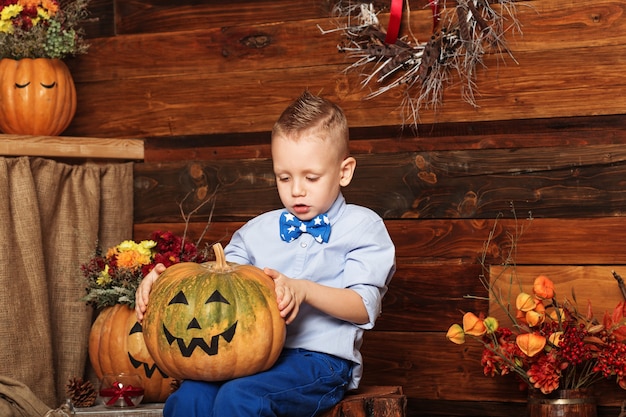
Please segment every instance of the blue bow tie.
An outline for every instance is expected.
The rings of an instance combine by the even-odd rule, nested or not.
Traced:
[[[296,239],[303,233],[310,233],[318,243],[328,242],[331,230],[330,222],[326,214],[322,214],[308,221],[303,222],[289,212],[285,211],[280,215],[280,234],[282,239],[287,242],[290,242]]]

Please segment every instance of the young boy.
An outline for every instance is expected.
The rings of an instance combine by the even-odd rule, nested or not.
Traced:
[[[287,324],[286,346],[277,362],[271,369],[254,375],[223,382],[185,381],[166,401],[164,411],[166,417],[201,417],[271,416],[300,417],[313,416],[339,403],[347,389],[357,388],[362,375],[362,359],[359,351],[365,329],[371,329],[381,310],[381,302],[395,268],[395,249],[381,218],[370,209],[346,203],[340,189],[351,182],[357,161],[349,155],[348,128],[344,113],[337,105],[306,92],[283,112],[272,131],[271,151],[278,192],[284,208],[259,215],[235,232],[225,250],[227,261],[258,266],[274,280],[278,307]],[[152,284],[164,269],[161,264],[143,280],[136,296],[136,310],[139,321],[143,318]]]

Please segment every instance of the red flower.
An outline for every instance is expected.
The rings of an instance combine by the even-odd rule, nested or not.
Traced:
[[[553,391],[559,387],[559,385],[561,374],[561,367],[555,355],[551,353],[540,357],[537,362],[531,365],[527,372],[528,377],[534,388],[540,389],[542,393],[547,394]]]
[[[201,263],[209,260],[205,253],[199,253],[196,245],[187,238],[184,242],[182,237],[176,235],[169,231],[165,232],[156,231],[150,236],[150,240],[154,240],[157,244],[155,248],[156,252],[153,263],[149,266],[148,272],[158,263],[162,263],[167,267],[180,262],[196,262]]]
[[[22,11],[21,14],[22,16],[32,18],[36,18],[38,14],[37,7],[33,6],[25,6]]]
[[[513,336],[512,332],[506,328],[501,328],[495,334],[495,339],[489,340],[488,336],[484,338],[485,346],[481,360],[484,374],[489,376],[504,375],[514,372],[515,364],[523,354],[512,340]]]

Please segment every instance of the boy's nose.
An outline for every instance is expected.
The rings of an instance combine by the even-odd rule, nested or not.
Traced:
[[[292,195],[295,196],[303,196],[306,194],[304,185],[299,181],[294,181],[292,187]]]

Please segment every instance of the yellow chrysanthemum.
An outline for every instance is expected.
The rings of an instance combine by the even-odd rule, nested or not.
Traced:
[[[124,241],[123,241],[114,248],[119,252],[130,251],[136,250],[135,249],[138,245],[137,243],[131,240],[126,240]]]
[[[43,8],[39,7],[37,10],[37,18],[31,20],[38,22],[41,20],[45,20],[44,21],[50,20],[51,16],[51,14]],[[33,23],[34,25],[37,23]]]
[[[0,13],[0,20],[5,21],[9,21],[14,18],[18,16],[22,11],[24,7],[18,4],[12,4],[14,5],[9,5],[5,7],[4,7]]]
[[[153,253],[152,249],[156,247],[157,243],[155,241],[151,240],[142,240],[137,246],[136,250],[143,255],[147,256],[151,256]]]
[[[6,33],[10,34],[14,33],[14,27],[12,23],[10,21],[0,20],[0,33]]]
[[[96,280],[97,285],[104,287],[105,286],[113,280],[109,274],[109,266],[105,264],[105,270],[101,271],[97,279]]]

